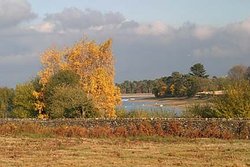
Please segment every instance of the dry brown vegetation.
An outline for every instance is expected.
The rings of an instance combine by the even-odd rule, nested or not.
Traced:
[[[190,122],[183,125],[181,122],[175,120],[169,121],[165,124],[160,121],[162,120],[156,120],[155,122],[151,122],[148,120],[138,120],[135,122],[127,122],[126,125],[111,126],[107,124],[91,126],[92,127],[86,127],[79,125],[59,125],[55,126],[43,125],[33,122],[23,122],[15,123],[10,122],[1,124],[0,129],[0,135],[18,136],[23,135],[30,135],[56,137],[86,137],[90,138],[97,137],[105,137],[109,138],[124,137],[150,136],[169,137],[173,137],[198,138],[208,138],[231,139],[249,139],[249,127],[247,123],[242,124],[238,129],[234,130],[222,126],[220,122],[212,122],[204,124],[204,126],[199,126]]]
[[[106,167],[119,166],[123,167],[132,166],[210,166],[245,167],[250,166],[250,142],[246,140],[232,140],[230,141],[210,139],[195,139],[173,138],[139,138],[135,139],[129,138],[102,139],[70,138],[52,138],[8,137],[1,136],[0,139],[0,166],[54,166],[108,166]]]
[[[203,130],[190,128],[183,130],[179,123],[175,121],[169,122],[167,130],[159,122],[153,125],[148,122],[144,121],[138,124],[130,124],[126,126],[120,126],[113,128],[109,126],[97,126],[89,128],[74,125],[68,126],[64,125],[56,126],[46,126],[36,123],[20,122],[15,124],[14,121],[0,125],[0,166],[57,166],[105,166],[109,167],[116,166],[172,166],[205,166],[246,167],[250,166],[250,140],[232,140],[233,136],[230,131],[221,131],[216,124],[212,124]],[[249,135],[248,131],[242,131],[242,135],[237,138],[244,138]],[[199,138],[201,137],[212,137],[209,139]],[[214,139],[215,138],[229,139],[228,140]]]

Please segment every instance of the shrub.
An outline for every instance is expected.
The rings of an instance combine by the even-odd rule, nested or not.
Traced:
[[[218,116],[217,114],[212,107],[212,105],[210,104],[193,104],[195,105],[188,106],[184,112],[183,110],[183,117],[192,117],[190,118],[194,117],[209,118],[217,118]]]
[[[120,137],[127,137],[128,135],[128,131],[126,127],[120,126],[122,127],[119,127],[115,128],[114,133],[115,136]]]
[[[113,131],[111,127],[107,126],[98,126],[91,128],[89,132],[89,136],[92,137],[112,137],[113,135]]]
[[[218,117],[233,118],[250,118],[250,86],[249,81],[245,80],[233,80],[232,79],[231,84],[227,85],[224,91],[224,94],[220,96],[214,98],[212,101],[214,109],[215,112]]]

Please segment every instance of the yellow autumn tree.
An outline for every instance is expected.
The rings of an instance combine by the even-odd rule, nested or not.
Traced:
[[[65,49],[61,51],[56,49],[49,49],[42,55],[41,60],[43,66],[43,70],[39,73],[41,86],[45,87],[50,77],[54,75],[57,71],[62,70],[70,70],[76,73],[80,76],[80,84],[85,93],[93,100],[95,106],[98,110],[99,114],[104,117],[115,117],[115,107],[120,101],[120,90],[115,86],[114,81],[114,61],[112,51],[112,40],[108,40],[102,44],[98,45],[93,41],[81,40],[71,47]],[[37,99],[42,99],[42,91],[37,95]],[[37,104],[42,104],[42,100],[38,100]],[[45,108],[40,110],[46,110],[46,106],[42,106]]]

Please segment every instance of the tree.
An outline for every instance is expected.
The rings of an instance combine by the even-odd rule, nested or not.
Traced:
[[[172,83],[170,87],[171,91],[170,91],[173,96],[177,96],[181,97],[182,96],[186,96],[186,86],[184,85],[185,81],[185,78],[181,73],[177,72],[173,72],[171,76]]]
[[[12,110],[13,109],[13,105],[14,91],[13,89],[10,89],[6,87],[2,88],[0,88],[0,118],[4,118],[8,117],[8,116]]]
[[[199,85],[198,81],[198,77],[188,76],[187,76],[186,80],[187,79],[185,83],[185,87],[187,88],[187,95],[188,97],[192,97],[195,96],[198,91],[198,85],[199,87],[198,83]]]
[[[69,118],[90,117],[95,117],[98,113],[94,107],[93,103],[80,86],[80,76],[74,72],[69,70],[60,70],[49,78],[46,84],[43,88],[43,100],[45,107],[46,114],[51,118]]]
[[[145,80],[146,84],[146,86],[147,92],[143,92],[146,93],[152,93],[153,85],[153,81],[151,80]]]
[[[32,82],[33,81],[22,84],[18,84],[15,89],[14,105],[13,116],[19,118],[24,118],[37,117],[38,113],[35,110],[35,106],[34,104],[36,100],[34,96],[32,94],[34,91],[35,90]]]
[[[101,112],[103,117],[115,117],[115,106],[121,101],[120,96],[120,90],[115,86],[114,81],[114,64],[112,51],[111,49],[112,43],[111,39],[99,45],[92,41],[81,40],[71,47],[62,51],[59,51],[55,49],[51,49],[47,51],[42,55],[42,59],[43,69],[39,74],[40,78],[41,78],[40,82],[44,88],[36,96],[39,100],[37,104],[39,112],[41,113],[45,110],[45,106],[43,100],[43,91],[51,76],[52,76],[57,72],[61,70],[68,70],[72,71],[80,76],[80,80],[79,82],[82,89],[93,101],[93,102]],[[105,90],[106,94],[102,93],[102,101],[96,99],[100,99],[100,90]]]
[[[54,89],[54,93],[51,97],[51,103],[48,107],[48,113],[51,118],[84,118],[97,117],[98,115],[91,100],[87,98],[87,96],[85,92],[78,86],[75,86],[66,85],[62,86],[59,86]]]
[[[233,67],[228,71],[228,77],[231,79],[236,80],[240,80],[244,79],[247,69],[247,67],[243,65],[237,65]]]
[[[49,99],[55,92],[55,88],[61,86],[74,86],[79,85],[80,76],[75,73],[69,70],[60,70],[52,76],[51,76],[46,85],[44,88],[43,93],[44,91],[44,97],[45,105],[48,105],[49,101]]]
[[[208,78],[209,75],[206,75],[206,71],[204,67],[201,63],[196,63],[198,64],[194,64],[190,69],[191,72],[190,75],[203,78]]]
[[[249,66],[246,71],[245,74],[245,78],[250,81],[250,66]]]
[[[160,79],[156,79],[155,81],[153,90],[152,91],[154,92],[152,92],[155,96],[155,97],[159,98],[157,97],[164,97],[166,93],[167,87],[165,83],[163,82],[162,78]]]
[[[220,96],[214,98],[212,101],[215,112],[217,117],[236,118],[250,118],[250,86],[248,81],[244,80],[235,80],[225,87],[224,94]]]
[[[71,87],[78,86],[79,84],[80,76],[75,73],[69,70],[59,70],[59,71],[52,76],[51,76],[47,82],[47,83],[43,89],[43,101],[45,106],[46,113],[51,113],[50,109],[54,99],[53,100],[53,96],[56,92],[57,89],[58,91],[58,87],[69,86],[73,86]]]

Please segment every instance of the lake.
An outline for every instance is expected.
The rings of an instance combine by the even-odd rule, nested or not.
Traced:
[[[180,115],[183,109],[179,107],[173,106],[167,106],[167,105],[160,102],[159,102],[152,100],[153,101],[148,100],[144,100],[144,98],[142,97],[122,97],[122,105],[121,105],[116,108],[121,109],[123,109],[127,111],[139,110],[150,111],[167,111],[176,113],[176,115]]]

